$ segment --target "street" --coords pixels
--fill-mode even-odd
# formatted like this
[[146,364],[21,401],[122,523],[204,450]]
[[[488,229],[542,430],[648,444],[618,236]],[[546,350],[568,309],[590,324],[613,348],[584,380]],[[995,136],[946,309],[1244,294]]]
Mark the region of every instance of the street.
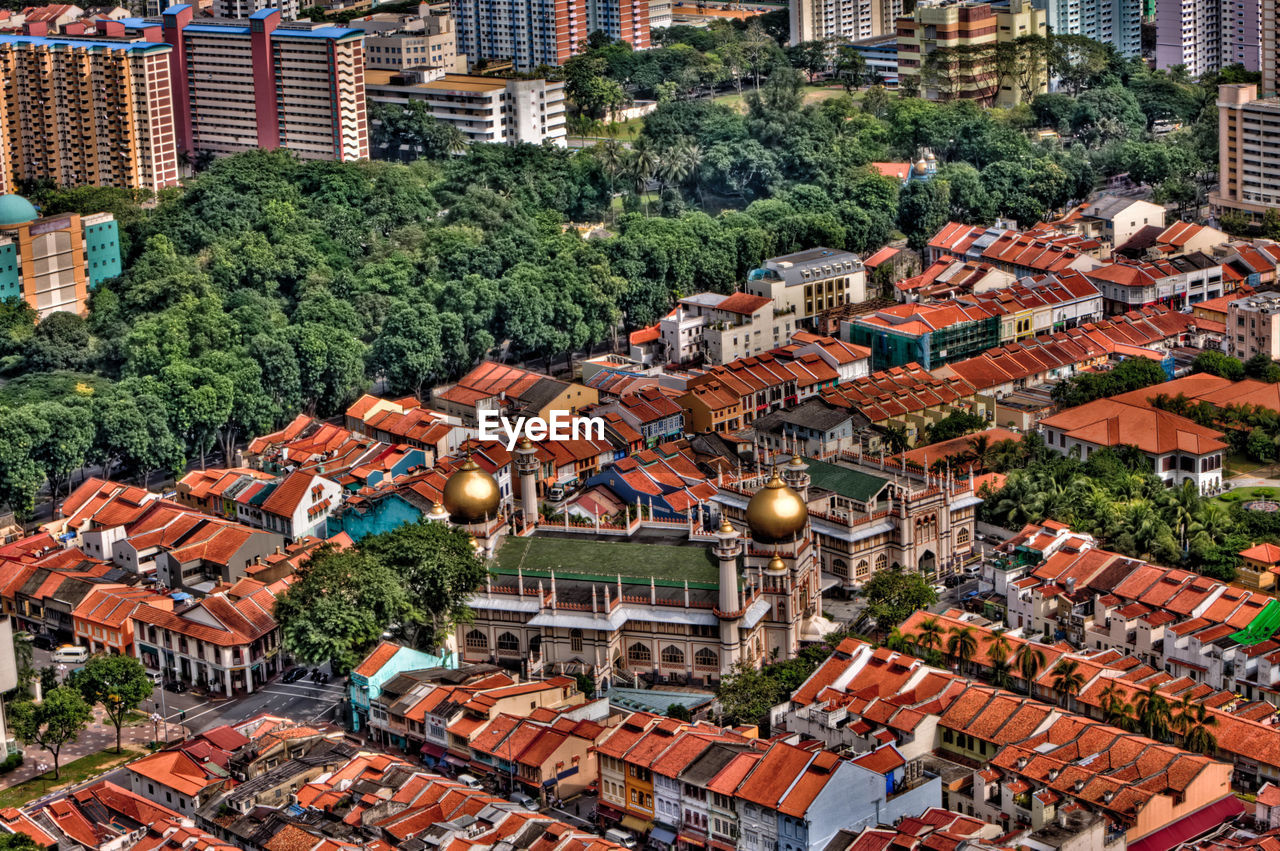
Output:
[[[223,724],[237,723],[262,713],[276,714],[307,722],[335,720],[335,711],[344,697],[345,679],[335,679],[323,686],[305,679],[292,683],[284,683],[278,678],[251,694],[228,700],[211,700],[207,697],[190,693],[178,694],[155,687],[151,699],[139,706],[139,712],[160,713],[169,724],[182,724],[195,734]],[[37,670],[52,664],[50,651],[33,649],[33,665]],[[79,666],[67,665],[66,673]]]

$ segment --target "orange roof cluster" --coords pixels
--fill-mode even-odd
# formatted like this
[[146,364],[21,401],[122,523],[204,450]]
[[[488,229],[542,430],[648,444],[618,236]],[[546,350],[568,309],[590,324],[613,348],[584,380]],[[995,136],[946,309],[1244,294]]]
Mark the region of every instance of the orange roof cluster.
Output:
[[83,482],[65,499],[59,510],[64,519],[47,525],[60,525],[69,530],[79,531],[98,528],[109,528],[128,524],[138,519],[146,511],[148,503],[160,499],[159,495],[140,487],[126,485],[92,476]]
[[870,314],[856,317],[851,321],[855,324],[867,325],[909,335],[925,335],[940,330],[971,322],[980,322],[1000,315],[984,306],[967,305],[956,299],[942,303],[933,304],[908,303],[887,307]]
[[826,847],[826,851],[949,851],[994,835],[998,829],[977,818],[956,813],[937,807],[931,807],[919,816],[902,818],[894,827],[869,827],[856,834],[842,830]]
[[998,271],[989,263],[956,258],[946,253],[919,274],[896,282],[894,286],[899,292],[911,295],[922,300],[941,299],[972,292],[975,286],[993,274],[1002,274],[1006,281],[1009,276]]
[[218,646],[235,646],[249,644],[276,629],[277,625],[271,614],[274,604],[274,598],[270,590],[264,587],[249,596],[232,601],[226,593],[214,593],[181,609],[168,610],[144,603],[138,606],[131,615],[136,630],[138,624],[159,627],[189,638],[199,639]]
[[[495,796],[468,787],[456,781],[428,773],[415,766],[386,754],[360,754],[335,770],[301,787],[293,798],[298,806],[319,812],[343,826],[361,827],[385,837],[386,851],[412,841],[430,839],[430,844],[441,851],[464,851],[476,847],[506,846],[537,851],[605,851],[622,847],[593,835],[577,830],[542,813],[529,813]],[[324,820],[304,823],[312,830],[323,829]]]
[[[372,438],[355,434],[347,429],[300,413],[292,422],[279,431],[252,439],[247,453],[258,465],[278,469],[300,470],[319,474],[337,480],[360,471],[356,479],[363,481],[374,470],[385,470],[403,455],[408,446],[394,446]],[[384,416],[400,416],[390,410],[375,415],[374,420]]]
[[1023,434],[999,427],[995,427],[949,440],[934,443],[917,447],[893,457],[918,466],[927,468],[938,461],[946,459],[956,459],[956,468],[962,470],[967,468],[962,465],[973,466],[976,462],[963,460],[962,456],[973,451],[975,445],[984,441],[990,446],[1008,440],[1021,441]]
[[999,267],[1007,267],[1017,272],[1032,274],[1037,273],[1061,273],[1077,267],[1077,263],[1090,251],[1098,247],[1098,241],[1073,235],[1064,235],[1050,229],[1042,229],[1021,233],[1014,231],[1005,231],[982,250],[980,258]]
[[845,382],[822,390],[822,397],[828,404],[861,411],[874,423],[926,409],[954,404],[976,393],[974,386],[962,378],[939,378],[914,362],[905,366],[889,368],[849,382]]
[[[28,834],[40,845],[47,847],[56,843],[59,834],[67,840],[87,848],[99,848],[126,843],[133,847],[151,850],[193,848],[197,851],[230,851],[233,846],[222,843],[214,837],[190,826],[190,817],[155,803],[110,781],[101,781],[36,808],[28,817],[15,810],[0,811],[0,816],[10,828]],[[27,829],[10,819],[16,815],[26,821]]]

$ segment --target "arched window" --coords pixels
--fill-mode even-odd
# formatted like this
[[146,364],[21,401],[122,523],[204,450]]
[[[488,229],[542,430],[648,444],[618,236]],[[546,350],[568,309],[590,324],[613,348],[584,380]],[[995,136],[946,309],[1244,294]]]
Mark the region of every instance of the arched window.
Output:
[[582,652],[583,646],[583,630],[575,628],[570,630],[570,648],[571,652]]
[[540,652],[542,636],[536,635],[529,640],[529,651],[534,654],[538,654]]
[[513,634],[509,632],[504,632],[497,637],[497,648],[499,651],[518,652],[520,648],[519,643],[519,639]]
[[886,554],[882,553],[876,557],[875,564],[875,571],[878,572],[886,569],[888,560]]
[[647,645],[637,642],[628,648],[628,661],[631,663],[646,663],[651,662],[651,650]]
[[855,578],[865,578],[869,571],[869,564],[866,559],[862,559],[857,564],[856,569]]
[[968,528],[962,528],[958,531],[956,539],[958,546],[962,546],[968,543],[970,539]]
[[718,653],[706,648],[698,650],[695,654],[695,664],[704,668],[719,668],[719,660]]
[[848,564],[842,559],[837,558],[832,560],[832,571],[835,575],[848,578]]
[[465,641],[466,649],[481,650],[487,649],[487,639],[484,633],[478,630],[473,629],[466,634]]
[[684,663],[684,653],[680,648],[674,645],[669,645],[661,650],[661,662],[666,665],[682,666]]

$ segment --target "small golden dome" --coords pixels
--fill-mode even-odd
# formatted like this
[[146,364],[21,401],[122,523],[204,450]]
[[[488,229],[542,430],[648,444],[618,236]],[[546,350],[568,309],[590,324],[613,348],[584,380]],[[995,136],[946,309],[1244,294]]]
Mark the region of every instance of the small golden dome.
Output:
[[428,515],[430,517],[434,519],[443,519],[449,515],[441,503],[433,503]]
[[726,535],[735,533],[736,531],[733,525],[726,519],[723,522],[719,530],[721,534],[725,534]]
[[443,503],[451,518],[455,523],[468,524],[480,522],[497,515],[501,497],[498,485],[494,478],[479,467],[470,457],[448,478],[443,493]]
[[526,451],[533,448],[533,445],[527,436],[521,437],[516,446],[517,451]]
[[774,572],[783,572],[787,570],[786,564],[776,551],[767,566],[767,570]]
[[791,540],[803,529],[807,521],[807,508],[800,496],[783,482],[776,471],[765,485],[751,497],[746,512],[748,525],[753,539],[758,542],[773,543]]

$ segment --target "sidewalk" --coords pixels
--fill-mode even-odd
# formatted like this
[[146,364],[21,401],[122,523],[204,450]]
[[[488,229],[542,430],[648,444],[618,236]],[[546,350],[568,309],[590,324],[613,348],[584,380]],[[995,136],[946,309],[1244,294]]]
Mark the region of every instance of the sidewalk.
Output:
[[[115,747],[115,728],[106,717],[104,710],[98,706],[94,706],[94,719],[79,736],[77,741],[63,745],[59,761],[63,767],[76,759]],[[10,774],[0,777],[0,788],[6,788],[37,777],[42,773],[37,766],[44,764],[50,772],[53,764],[51,753],[36,745],[23,745],[19,743],[24,755],[23,765]],[[121,746],[146,753],[147,746],[153,739],[153,725],[148,722],[132,726],[124,726],[121,731]],[[186,735],[186,731],[176,723],[170,722],[169,727],[170,741],[181,741]],[[163,737],[163,723],[159,734]]]

